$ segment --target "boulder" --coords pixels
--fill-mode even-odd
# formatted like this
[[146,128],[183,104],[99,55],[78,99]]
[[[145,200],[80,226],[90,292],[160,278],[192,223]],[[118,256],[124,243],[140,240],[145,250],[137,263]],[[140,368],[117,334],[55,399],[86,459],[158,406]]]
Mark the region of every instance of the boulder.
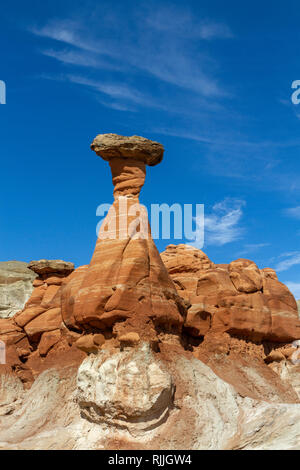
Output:
[[126,345],[130,345],[132,346],[137,345],[140,341],[140,337],[138,333],[134,332],[129,332],[122,335],[118,338],[120,342]]
[[67,262],[60,260],[39,260],[37,261],[31,261],[28,266],[28,268],[40,276],[45,275],[61,274],[65,276],[69,274],[74,271],[74,263]]
[[104,344],[105,340],[104,336],[100,334],[90,334],[82,336],[75,342],[76,347],[81,350],[87,353],[96,353],[99,348]]
[[98,424],[105,423],[124,427],[132,430],[137,429],[150,430],[166,419],[173,405],[174,386],[171,375],[166,369],[163,363],[157,360],[151,351],[148,344],[143,343],[139,348],[123,350],[112,355],[106,351],[101,351],[96,355],[92,355],[83,362],[79,369],[77,379],[77,400],[83,416],[90,421]]
[[101,134],[96,137],[91,145],[91,149],[95,151],[97,155],[101,156],[105,161],[110,161],[114,158],[129,159],[142,162],[150,166],[156,165],[162,161],[164,152],[164,148],[160,143],[143,138],[139,136],[132,136],[128,137],[115,134]]

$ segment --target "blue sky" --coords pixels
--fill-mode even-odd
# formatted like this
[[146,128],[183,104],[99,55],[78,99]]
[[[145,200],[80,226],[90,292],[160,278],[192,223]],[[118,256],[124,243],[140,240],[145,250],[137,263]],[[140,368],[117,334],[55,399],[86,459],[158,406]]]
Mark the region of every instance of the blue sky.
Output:
[[[300,79],[300,4],[295,0],[270,2],[206,1],[80,1],[24,2],[11,0],[1,12],[0,27],[1,60],[0,77],[7,85],[7,105],[0,105],[1,196],[0,203],[0,260],[29,260],[44,258],[66,259],[81,265],[89,262],[96,241],[97,205],[113,200],[109,166],[90,151],[89,144],[98,133],[114,132],[125,135],[137,134],[162,142],[166,149],[164,163],[149,169],[140,200],[149,207],[151,203],[205,204],[206,226],[204,250],[214,262],[227,262],[240,257],[252,259],[260,266],[277,268],[280,280],[289,284],[296,297],[300,298],[300,106],[292,103],[292,82]],[[161,252],[172,240],[156,241]]]

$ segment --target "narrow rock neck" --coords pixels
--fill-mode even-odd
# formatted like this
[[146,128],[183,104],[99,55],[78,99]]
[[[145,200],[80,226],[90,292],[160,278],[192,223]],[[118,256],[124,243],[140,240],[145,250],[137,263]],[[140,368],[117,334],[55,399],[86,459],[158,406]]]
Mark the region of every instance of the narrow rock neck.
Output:
[[138,198],[142,187],[144,184],[146,173],[146,167],[145,163],[132,159],[116,158],[112,158],[109,163],[111,168],[113,185],[114,185],[114,198],[117,199],[121,196],[130,196]]

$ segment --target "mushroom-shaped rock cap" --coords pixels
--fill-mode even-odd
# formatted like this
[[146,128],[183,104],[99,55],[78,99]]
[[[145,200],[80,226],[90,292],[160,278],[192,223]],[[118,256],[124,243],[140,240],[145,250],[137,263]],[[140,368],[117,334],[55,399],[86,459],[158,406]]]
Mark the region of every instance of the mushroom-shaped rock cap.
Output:
[[128,137],[115,134],[99,134],[94,140],[91,145],[91,149],[95,151],[97,155],[101,156],[104,160],[108,161],[114,158],[134,159],[135,160],[141,161],[150,166],[154,166],[162,161],[164,151],[164,147],[160,143],[138,136],[134,136]]
[[55,273],[63,275],[67,275],[74,271],[74,263],[66,262],[62,260],[39,260],[37,261],[31,261],[28,266],[29,269],[40,275]]

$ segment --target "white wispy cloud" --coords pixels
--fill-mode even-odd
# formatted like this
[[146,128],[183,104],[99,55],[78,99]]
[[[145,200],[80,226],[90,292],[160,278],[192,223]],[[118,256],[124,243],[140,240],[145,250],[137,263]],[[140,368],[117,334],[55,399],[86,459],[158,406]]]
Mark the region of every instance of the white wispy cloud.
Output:
[[126,112],[130,111],[131,112],[135,112],[138,110],[132,105],[128,104],[119,102],[120,101],[104,100],[106,99],[97,98],[97,101],[102,105],[109,108],[119,111]]
[[[159,134],[172,136],[197,142],[205,145],[205,160],[201,162],[201,170],[205,164],[205,170],[215,175],[225,177],[242,179],[249,181],[255,181],[256,185],[264,190],[271,189],[295,191],[300,190],[300,180],[297,174],[286,172],[282,165],[282,161],[279,156],[282,150],[294,147],[300,147],[300,139],[295,139],[286,141],[252,140],[244,138],[241,134],[233,129],[227,129],[221,133],[219,126],[215,126],[209,121],[209,117],[203,117],[209,125],[199,125],[199,118],[197,124],[195,116],[195,122],[192,122],[188,129],[183,126],[179,128],[164,127],[164,126],[152,128],[151,131]],[[219,110],[211,108],[209,111],[214,117],[215,123],[220,116],[220,128],[224,128],[222,120],[227,119],[228,123],[243,118],[240,116],[232,116],[223,108],[219,105]],[[261,172],[256,172],[259,166]],[[199,130],[195,129],[198,124]],[[281,166],[280,171],[277,170]]]
[[291,252],[281,255],[282,258],[285,258],[277,264],[276,268],[276,271],[281,272],[286,271],[292,267],[300,264],[300,252],[298,251],[294,251],[296,252]]
[[[264,153],[267,149],[271,151],[277,148],[283,149],[293,147],[300,147],[300,139],[285,142],[267,141],[268,140],[261,141],[241,140],[241,136],[233,133],[229,135],[227,133],[222,135],[221,133],[211,133],[204,136],[192,129],[187,130],[181,129],[161,128],[156,130],[162,134],[163,134],[201,142],[214,143],[216,146],[227,147],[231,149],[231,151],[235,149],[239,152],[242,147],[245,151],[252,152],[257,152],[261,149]],[[269,168],[276,166],[279,162],[279,159],[274,159],[268,162]],[[215,108],[211,108],[212,111],[226,111],[221,107],[216,104]],[[257,158],[254,154],[252,158]]]
[[53,19],[55,20],[50,20],[47,24],[41,27],[34,27],[30,28],[31,32],[36,35],[52,39],[56,41],[65,43],[87,51],[96,52],[100,53],[99,46],[99,41],[95,42],[91,39],[85,36],[85,30],[84,26],[80,21],[76,21],[67,19]]
[[45,49],[40,52],[44,55],[53,58],[65,64],[74,65],[84,67],[89,67],[106,69],[111,70],[119,70],[118,66],[99,57],[94,54],[89,53],[85,51],[70,49],[57,50],[53,49]]
[[227,24],[214,21],[210,19],[196,19],[189,9],[176,6],[165,5],[149,13],[149,7],[148,10],[148,14],[145,15],[147,23],[153,28],[160,31],[174,32],[178,35],[185,37],[191,37],[205,40],[220,39],[228,39],[234,36],[231,30]]
[[288,216],[293,218],[300,219],[300,206],[296,206],[298,207],[289,208],[284,210],[284,213]]
[[270,243],[258,243],[256,244],[246,244],[245,243],[244,248],[240,253],[240,255],[244,255],[255,252],[263,248],[270,246]]
[[210,40],[215,39],[224,39],[233,38],[234,36],[228,25],[227,25],[223,23],[216,23],[209,21],[203,21],[199,28],[199,34],[202,39]]
[[65,76],[66,79],[73,83],[80,85],[86,86],[98,92],[117,100],[117,99],[122,101],[117,104],[116,102],[112,103],[112,107],[116,109],[123,110],[129,110],[128,106],[125,106],[124,101],[148,107],[155,107],[160,108],[162,107],[160,103],[142,93],[136,89],[125,84],[110,82],[100,81],[87,78],[83,76],[69,74]]
[[[229,28],[213,21],[203,20],[199,25],[190,13],[185,16],[185,10],[174,11],[174,7],[159,7],[156,12],[160,13],[161,19],[151,21],[153,10],[147,21],[142,7],[135,12],[137,24],[137,31],[128,30],[128,25],[120,15],[115,11],[115,24],[118,29],[117,34],[107,34],[106,30],[105,19],[101,18],[103,27],[98,28],[98,23],[90,22],[88,29],[83,21],[59,20],[53,20],[44,26],[31,28],[32,33],[76,48],[90,54],[94,54],[98,57],[89,56],[85,60],[81,54],[76,54],[69,51],[62,51],[51,50],[51,56],[66,63],[81,66],[90,62],[94,68],[97,63],[97,59],[105,57],[108,62],[99,64],[99,68],[108,65],[109,60],[119,61],[122,66],[127,66],[127,72],[132,74],[138,71],[142,71],[162,81],[194,92],[204,96],[227,96],[223,87],[219,85],[214,73],[216,65],[210,56],[200,51],[199,45],[195,46],[199,39],[228,38],[231,34]],[[163,28],[161,22],[162,18],[169,23]],[[176,24],[180,24],[182,34],[176,29]],[[143,18],[143,27],[139,26]],[[50,55],[48,50],[43,52]]]
[[[205,245],[209,245],[222,246],[240,239],[243,235],[245,230],[240,224],[243,214],[243,208],[246,204],[245,201],[232,198],[228,198],[214,205],[211,212],[205,212],[204,225],[204,233]],[[200,231],[202,226],[200,220],[196,220],[196,221]]]
[[87,86],[93,88],[98,91],[107,95],[124,99],[127,99],[138,102],[143,99],[142,95],[137,93],[136,91],[131,89],[126,85],[110,83],[106,83],[86,78],[86,77],[74,75],[67,75],[67,78],[72,82],[81,85]]
[[[253,181],[264,189],[300,191],[300,182],[298,175],[283,167],[282,149],[300,147],[300,139],[276,142],[271,140],[257,141],[239,131],[241,122],[246,129],[249,116],[242,115],[234,105],[234,92],[223,84],[221,59],[216,60],[211,50],[211,40],[227,40],[235,36],[229,26],[213,19],[202,18],[186,6],[179,7],[163,2],[156,4],[140,2],[138,6],[122,15],[117,7],[112,9],[103,2],[96,11],[83,13],[75,19],[53,19],[46,24],[31,28],[31,32],[46,40],[44,45],[39,40],[39,50],[45,55],[60,62],[64,68],[63,73],[81,77],[80,85],[96,92],[89,95],[103,105],[121,111],[141,112],[146,107],[163,111],[155,122],[159,133],[181,137],[199,142],[205,168],[211,174]],[[168,128],[170,121],[163,121],[171,115],[176,117],[172,122],[173,129]]]

